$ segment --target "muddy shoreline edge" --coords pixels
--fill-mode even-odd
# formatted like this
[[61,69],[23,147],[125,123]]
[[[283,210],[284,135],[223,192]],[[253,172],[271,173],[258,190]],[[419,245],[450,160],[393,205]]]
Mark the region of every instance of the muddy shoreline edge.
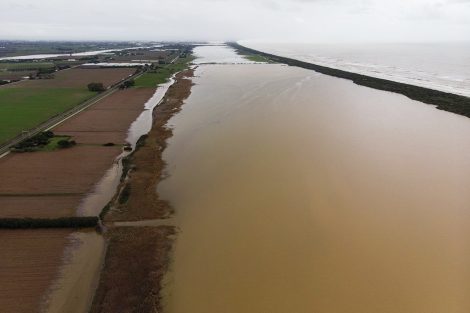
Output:
[[151,131],[139,140],[135,150],[126,161],[126,170],[120,186],[108,212],[103,212],[104,226],[110,229],[104,233],[107,244],[107,250],[97,289],[95,293],[90,312],[97,313],[125,311],[126,312],[156,312],[161,310],[160,295],[162,279],[168,268],[173,241],[176,231],[175,227],[166,225],[153,227],[141,226],[130,227],[114,225],[115,222],[130,221],[138,222],[153,219],[165,219],[173,213],[171,206],[165,201],[159,199],[156,187],[163,178],[162,173],[165,166],[162,156],[168,138],[172,137],[172,130],[166,126],[167,122],[180,111],[185,99],[190,96],[194,69],[187,69],[175,75],[175,82],[169,88],[160,104],[155,107],[152,114],[153,119]]
[[404,95],[410,99],[433,105],[438,109],[461,115],[470,118],[470,98],[450,93],[443,92],[427,88],[373,77],[341,70],[318,65],[290,58],[275,55],[263,52],[243,46],[235,42],[228,42],[227,45],[244,54],[251,54],[263,56],[275,62],[303,68],[313,70],[319,73],[339,78],[347,79],[353,81],[356,85],[364,86],[379,90],[392,92]]

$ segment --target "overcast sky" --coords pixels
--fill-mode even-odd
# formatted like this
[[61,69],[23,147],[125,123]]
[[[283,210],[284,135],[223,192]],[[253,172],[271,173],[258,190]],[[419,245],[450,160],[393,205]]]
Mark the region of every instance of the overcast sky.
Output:
[[131,40],[243,40],[328,42],[347,41],[406,41],[453,41],[470,40],[470,0],[250,0],[84,0],[74,1],[58,0],[0,0],[0,39],[16,39]]

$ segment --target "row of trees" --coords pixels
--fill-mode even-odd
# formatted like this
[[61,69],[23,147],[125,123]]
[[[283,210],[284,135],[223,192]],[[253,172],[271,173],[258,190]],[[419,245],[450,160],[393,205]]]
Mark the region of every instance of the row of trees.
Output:
[[[103,83],[97,82],[92,82],[87,85],[88,90],[94,92],[102,92],[106,90],[106,88]],[[120,89],[124,89],[129,88],[135,85],[135,81],[132,79],[125,81],[119,85],[119,87]]]

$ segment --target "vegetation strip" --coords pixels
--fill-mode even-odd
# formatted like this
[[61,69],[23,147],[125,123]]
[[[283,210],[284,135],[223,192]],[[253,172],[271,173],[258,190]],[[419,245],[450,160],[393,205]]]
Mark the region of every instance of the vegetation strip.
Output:
[[99,217],[66,217],[53,219],[37,218],[0,218],[0,229],[21,229],[44,228],[91,228],[99,226]]
[[318,65],[285,57],[282,57],[248,48],[233,42],[227,44],[244,54],[264,56],[276,62],[312,70],[327,75],[350,80],[359,85],[381,90],[402,94],[413,100],[420,101],[432,105],[436,105],[437,109],[443,110],[468,117],[470,117],[470,98],[463,96],[453,94],[422,87],[392,81],[354,73]]
[[168,216],[172,213],[172,209],[168,203],[160,199],[156,191],[156,187],[160,181],[165,164],[162,157],[162,154],[166,146],[166,140],[172,136],[172,130],[166,126],[169,119],[180,110],[184,100],[189,96],[192,83],[191,79],[186,78],[193,76],[193,70],[188,70],[177,74],[175,83],[168,89],[167,93],[160,104],[156,106],[153,112],[153,121],[152,128],[148,134],[140,138],[133,153],[123,160],[123,176],[120,190],[123,194],[119,196],[116,205],[117,210],[111,210],[104,221],[135,221],[145,219],[153,219],[164,218]]
[[91,313],[139,312],[160,312],[161,308],[159,295],[161,287],[160,282],[167,270],[172,243],[172,237],[175,233],[174,227],[163,226],[159,227],[118,227],[110,229],[105,235],[108,239],[108,246],[102,272],[100,277],[99,286],[94,297],[92,306],[90,310]]

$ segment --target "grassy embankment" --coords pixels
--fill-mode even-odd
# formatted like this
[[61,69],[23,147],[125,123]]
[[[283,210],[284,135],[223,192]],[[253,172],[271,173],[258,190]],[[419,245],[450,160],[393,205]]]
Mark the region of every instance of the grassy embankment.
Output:
[[331,68],[289,58],[274,55],[262,52],[242,46],[236,43],[227,43],[242,54],[255,54],[266,57],[275,62],[286,64],[312,70],[327,75],[352,80],[355,84],[381,90],[402,94],[413,100],[420,101],[432,105],[436,105],[437,109],[443,110],[468,117],[470,117],[470,98],[463,96],[448,93],[426,88],[373,77]]
[[20,134],[23,130],[27,130],[32,128],[54,116],[63,112],[75,106],[96,95],[96,93],[88,91],[86,88],[13,88],[0,88],[0,144]]
[[250,54],[252,55],[245,55],[245,59],[246,58],[251,61],[261,63],[274,63],[268,58],[260,55],[254,54]]
[[265,56],[260,54],[249,51],[238,49],[235,48],[237,53],[247,59],[253,62],[262,63],[276,63],[268,57]]

